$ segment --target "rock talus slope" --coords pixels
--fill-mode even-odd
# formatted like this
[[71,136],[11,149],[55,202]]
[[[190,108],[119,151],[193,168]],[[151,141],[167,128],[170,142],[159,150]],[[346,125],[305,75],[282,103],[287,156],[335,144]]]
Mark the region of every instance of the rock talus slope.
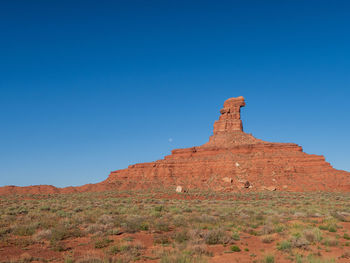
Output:
[[350,191],[350,173],[334,169],[322,156],[307,154],[303,152],[301,147],[292,143],[274,143],[262,141],[243,131],[243,125],[240,116],[241,107],[246,106],[243,96],[226,100],[221,110],[219,120],[215,121],[213,135],[209,138],[209,142],[197,147],[173,150],[171,154],[160,160],[149,163],[142,163],[131,165],[126,169],[111,172],[106,180],[97,184],[91,184],[78,187],[57,188],[50,186],[38,186],[22,187],[8,186],[0,188],[0,194],[15,193],[63,193],[110,190],[115,189],[145,189],[164,188],[180,186],[185,190],[198,189],[210,189],[218,191],[258,191],[262,190],[295,191]]

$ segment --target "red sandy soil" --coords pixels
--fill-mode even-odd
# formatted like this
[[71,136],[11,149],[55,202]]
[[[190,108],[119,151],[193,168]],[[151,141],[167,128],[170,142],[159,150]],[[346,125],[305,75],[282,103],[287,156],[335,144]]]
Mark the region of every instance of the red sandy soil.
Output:
[[[91,237],[82,237],[65,240],[62,244],[66,251],[59,252],[53,251],[50,247],[49,242],[42,242],[42,244],[29,245],[24,249],[12,244],[5,245],[0,243],[0,262],[14,261],[32,257],[32,262],[42,262],[43,259],[53,262],[62,262],[69,254],[75,258],[94,257],[103,258],[104,254],[104,249],[95,249],[92,242]],[[255,259],[259,261],[267,255],[274,255],[276,262],[282,263],[286,262],[290,263],[292,261],[287,259],[288,254],[284,252],[277,250],[276,246],[281,238],[275,233],[276,240],[271,243],[263,243],[259,237],[247,234],[244,234],[239,241],[234,242],[243,250],[239,252],[230,252],[230,245],[225,246],[221,245],[215,245],[207,246],[208,250],[214,254],[208,258],[208,262],[222,263],[225,262],[234,262],[247,263],[251,262]],[[133,234],[123,234],[116,236],[110,236],[114,244],[120,243],[124,239],[128,237],[132,237],[131,243],[136,244],[140,244],[144,247],[143,256],[138,262],[159,262],[159,257],[157,257],[155,252],[170,249],[159,245],[155,245],[153,241],[154,234],[147,232],[140,232]],[[347,249],[338,245],[337,247],[332,247],[329,251],[323,250],[321,251],[323,259],[327,259],[335,258],[340,263],[350,262],[350,258],[343,258],[341,257]],[[294,252],[307,256],[312,253],[317,254],[319,251],[316,246],[310,246],[307,250],[299,249],[294,249]],[[344,231],[350,231],[350,222],[343,222],[339,225],[342,225]],[[14,237],[19,241],[22,237]],[[249,251],[243,249],[248,247]],[[350,252],[350,248],[346,251]]]

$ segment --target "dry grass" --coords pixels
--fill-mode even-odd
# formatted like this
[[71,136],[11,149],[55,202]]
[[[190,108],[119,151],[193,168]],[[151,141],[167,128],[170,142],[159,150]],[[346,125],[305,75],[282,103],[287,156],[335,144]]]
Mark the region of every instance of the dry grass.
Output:
[[[350,195],[331,193],[237,193],[193,192],[181,195],[189,200],[166,198],[173,194],[164,189],[158,192],[134,191],[54,195],[0,197],[0,251],[9,247],[27,249],[36,245],[61,253],[61,257],[54,260],[61,260],[65,258],[67,262],[130,262],[151,257],[161,262],[206,262],[213,255],[210,248],[214,246],[221,246],[233,254],[255,255],[261,253],[247,243],[253,237],[266,246],[268,244],[275,247],[292,262],[296,262],[298,253],[304,254],[320,248],[325,251],[333,247],[342,248],[339,257],[347,258],[346,249],[349,245],[350,235],[343,226],[350,214]],[[70,241],[84,237],[90,249],[99,253],[74,258],[75,247],[71,247]],[[152,246],[147,248],[133,237],[140,233],[152,236]],[[260,262],[276,262],[276,255],[261,256],[251,259]],[[299,262],[317,262],[317,256],[309,260],[305,257]],[[53,259],[48,257],[38,260],[49,261]],[[240,249],[230,250],[236,246]]]

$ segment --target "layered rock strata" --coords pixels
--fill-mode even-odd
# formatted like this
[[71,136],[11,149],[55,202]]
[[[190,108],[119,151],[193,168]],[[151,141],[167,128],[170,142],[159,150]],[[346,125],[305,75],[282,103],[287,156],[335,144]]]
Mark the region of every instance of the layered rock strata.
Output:
[[110,184],[115,184],[117,188],[135,188],[174,187],[179,184],[187,189],[211,189],[219,191],[261,190],[268,189],[296,191],[350,191],[350,173],[343,171],[336,170],[327,162],[323,156],[305,154],[299,145],[291,143],[273,143],[260,140],[244,132],[240,114],[241,107],[246,105],[243,97],[229,99],[225,101],[219,120],[215,121],[213,134],[204,145],[190,148],[173,150],[171,155],[166,155],[164,159],[149,163],[143,163],[132,165],[125,169],[112,172],[107,180]]
[[9,186],[0,188],[0,194],[13,193],[62,193],[109,190],[118,189],[142,189],[171,188],[175,189],[179,186],[187,191],[197,189],[221,191],[259,191],[263,190],[294,191],[350,191],[350,173],[334,169],[322,156],[306,154],[299,145],[292,143],[273,143],[260,140],[244,132],[240,113],[241,107],[246,106],[243,96],[226,100],[219,119],[214,124],[214,131],[208,142],[201,146],[182,149],[176,149],[164,159],[149,163],[142,163],[131,165],[126,169],[111,172],[108,178],[101,183],[85,185],[80,187],[57,188],[50,186],[41,186],[21,187]]

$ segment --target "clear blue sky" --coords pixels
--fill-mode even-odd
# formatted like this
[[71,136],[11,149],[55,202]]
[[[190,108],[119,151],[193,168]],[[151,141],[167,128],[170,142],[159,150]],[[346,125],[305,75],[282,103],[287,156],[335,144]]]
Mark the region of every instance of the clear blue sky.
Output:
[[277,142],[294,142],[302,145],[307,153],[322,154],[336,168],[350,171],[350,47],[349,1],[297,1],[164,1],[67,1],[41,0],[32,1],[2,0],[0,7],[0,185],[52,184],[56,186],[80,185],[105,179],[110,171],[125,168],[130,164],[160,159],[172,149],[201,145],[207,141],[225,99],[241,95],[245,97],[247,106],[242,111],[245,131],[261,139]]

